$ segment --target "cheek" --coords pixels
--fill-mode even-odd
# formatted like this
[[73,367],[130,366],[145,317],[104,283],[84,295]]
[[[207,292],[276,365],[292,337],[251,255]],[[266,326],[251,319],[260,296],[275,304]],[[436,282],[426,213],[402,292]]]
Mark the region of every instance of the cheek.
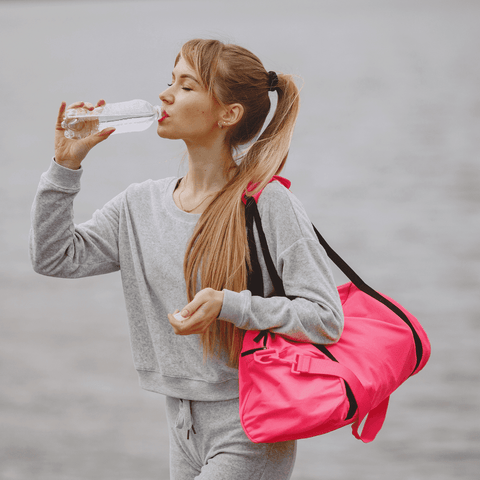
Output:
[[216,118],[213,113],[210,110],[206,109],[197,109],[195,113],[195,117],[196,117],[198,122],[205,124],[215,123],[216,122]]
[[210,101],[206,101],[203,98],[201,101],[195,100],[187,102],[183,105],[182,112],[182,118],[184,122],[194,128],[205,128],[210,129],[213,125],[217,123],[217,110],[211,105]]

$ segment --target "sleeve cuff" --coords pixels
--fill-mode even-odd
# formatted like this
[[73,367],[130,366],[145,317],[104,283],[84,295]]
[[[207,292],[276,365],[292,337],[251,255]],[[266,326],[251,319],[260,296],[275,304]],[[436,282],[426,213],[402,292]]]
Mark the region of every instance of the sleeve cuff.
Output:
[[243,293],[234,292],[223,288],[224,296],[222,308],[220,313],[219,318],[229,322],[240,328],[245,324],[244,318],[244,305],[245,299]]
[[80,180],[83,173],[83,169],[81,167],[77,170],[73,170],[62,166],[56,162],[54,156],[49,168],[45,174],[45,178],[50,182],[56,186],[63,189],[74,190],[80,190]]

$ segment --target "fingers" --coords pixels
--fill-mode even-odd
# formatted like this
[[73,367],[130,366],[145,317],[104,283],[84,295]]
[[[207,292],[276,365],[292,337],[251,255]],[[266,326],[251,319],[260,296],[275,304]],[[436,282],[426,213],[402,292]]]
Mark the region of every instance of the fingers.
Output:
[[72,104],[66,109],[80,108],[84,107],[85,103],[86,102],[77,102]]
[[72,104],[68,107],[68,109],[81,108],[87,108],[88,110],[92,110],[97,107],[103,106],[107,103],[102,99],[98,101],[96,106],[95,107],[92,103],[86,102],[76,102]]
[[215,290],[209,288],[205,288],[197,293],[192,301],[182,309],[181,314],[183,317],[187,317],[191,315],[195,312],[202,306],[211,300],[212,300]]
[[96,106],[93,106],[93,104],[87,102],[83,105],[89,110],[93,110],[95,108],[102,106],[104,106],[106,102],[103,99],[98,101]]
[[111,127],[108,127],[96,133],[88,136],[83,139],[87,144],[90,150],[91,149],[97,145],[108,138],[109,138],[110,135],[114,133],[116,129]]
[[168,314],[169,321],[173,328],[175,334],[178,335],[187,336],[185,335],[199,334],[203,333],[215,319],[213,318],[209,320],[203,318],[199,321],[195,320],[194,317],[183,320],[177,320],[172,314]]
[[[204,327],[203,325],[204,319],[205,321],[203,308],[196,310],[194,315],[182,315],[186,312],[184,308],[181,313],[180,313],[178,309],[172,314],[168,314],[168,319],[174,330],[175,334],[180,335],[188,335],[196,333],[201,333]],[[178,312],[183,318],[178,318],[175,316]]]
[[208,329],[212,322],[216,320],[220,314],[223,302],[223,292],[214,290],[209,287],[197,293],[196,297],[179,313],[183,317],[187,317],[183,320],[179,320],[169,313],[168,318],[174,330],[177,335],[185,335],[198,334],[202,333]]
[[62,124],[66,107],[66,102],[62,102],[59,111],[56,124],[56,130],[63,131],[64,131]]
[[186,318],[182,316],[181,315],[178,309],[173,313],[173,315],[178,321],[182,321],[183,322]]
[[115,130],[115,128],[113,128],[109,127],[93,135],[90,135],[81,140],[87,144],[89,150],[93,148],[95,146],[108,138]]
[[96,134],[97,137],[101,137],[100,141],[102,141],[109,137],[110,135],[114,133],[116,129],[111,127],[109,127],[101,131]]

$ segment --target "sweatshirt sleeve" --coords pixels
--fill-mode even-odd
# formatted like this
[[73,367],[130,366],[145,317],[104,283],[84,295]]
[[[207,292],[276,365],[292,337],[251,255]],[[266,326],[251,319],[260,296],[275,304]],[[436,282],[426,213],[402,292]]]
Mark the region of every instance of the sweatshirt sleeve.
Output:
[[108,273],[119,270],[118,237],[118,222],[121,197],[117,197],[95,212],[91,220],[79,225],[73,224],[73,200],[80,190],[80,180],[83,170],[72,170],[61,166],[53,160],[48,171],[42,174],[31,212],[30,247],[30,255],[33,267],[36,272],[44,275],[65,278],[77,278]]
[[[267,298],[252,295],[250,291],[235,292],[225,289],[223,306],[219,318],[233,323],[239,328],[246,330],[262,330],[267,329],[297,341],[328,344],[337,342],[343,330],[343,311],[337,289],[328,262],[328,258],[325,251],[318,241],[310,221],[303,207],[297,198],[283,186],[276,182],[271,182],[264,190],[258,202],[258,207],[269,250],[278,273],[283,282],[286,297],[274,296]],[[261,250],[255,228],[257,251],[260,262]]]

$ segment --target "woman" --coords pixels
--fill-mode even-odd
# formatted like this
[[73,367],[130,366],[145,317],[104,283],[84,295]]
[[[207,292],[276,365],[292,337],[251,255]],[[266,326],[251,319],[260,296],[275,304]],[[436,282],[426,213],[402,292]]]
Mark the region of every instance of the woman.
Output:
[[[300,201],[278,181],[269,182],[285,165],[299,105],[298,91],[291,77],[267,72],[258,58],[243,48],[213,40],[191,40],[183,46],[175,62],[171,82],[161,96],[163,114],[157,128],[159,137],[184,140],[188,150],[189,168],[185,178],[172,178],[135,184],[96,211],[89,222],[73,225],[72,203],[80,188],[81,162],[92,147],[104,140],[114,131],[110,128],[81,140],[66,139],[61,125],[66,105],[62,103],[56,125],[55,158],[41,180],[32,211],[31,256],[35,271],[46,275],[73,278],[121,271],[131,335],[134,362],[143,388],[166,395],[170,435],[171,479],[270,479],[280,480],[290,478],[296,451],[295,442],[253,444],[242,431],[238,410],[238,359],[245,330],[269,329],[292,339],[327,344],[337,341],[343,328],[343,314],[338,294],[324,254]],[[263,258],[259,254],[266,298],[255,296],[247,289],[250,261],[242,196],[250,182],[260,183],[248,196],[264,188],[258,206],[272,257],[282,278],[288,297],[275,297]],[[274,116],[257,140],[270,109],[269,91],[279,94]],[[180,306],[184,321],[174,318]],[[70,106],[94,108],[82,102]],[[256,236],[257,252],[262,252]]]

